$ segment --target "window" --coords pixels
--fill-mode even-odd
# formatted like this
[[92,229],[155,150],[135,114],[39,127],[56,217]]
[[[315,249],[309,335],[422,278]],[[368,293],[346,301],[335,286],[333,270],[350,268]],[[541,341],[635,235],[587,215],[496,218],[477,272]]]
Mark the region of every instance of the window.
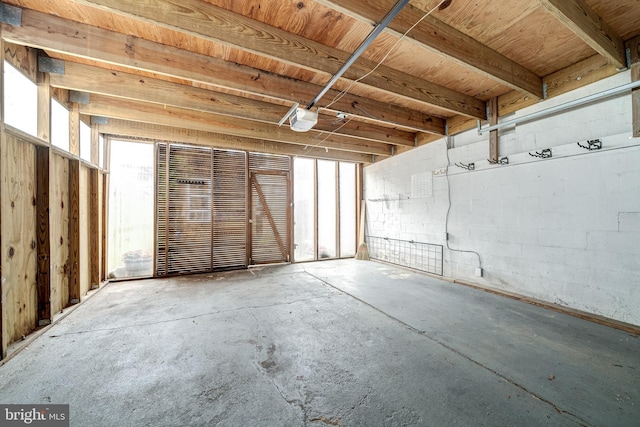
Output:
[[69,123],[70,115],[68,110],[61,103],[54,99],[51,99],[51,143],[55,146],[69,152],[70,145],[69,141],[70,129]]
[[294,158],[294,208],[295,212],[294,219],[294,261],[300,261],[315,260],[315,159]]
[[154,146],[149,144],[115,140],[111,142],[110,160],[111,164],[109,199],[109,250],[108,254],[109,272],[117,278],[126,277],[149,276],[153,275],[154,227]]
[[317,181],[318,193],[317,204],[318,226],[318,258],[333,258],[337,256],[337,246],[336,248],[337,237],[336,233],[337,227],[337,222],[336,211],[337,207],[336,192],[336,161],[317,160]]
[[4,115],[5,123],[34,136],[37,136],[37,109],[38,102],[37,85],[15,68],[8,61],[4,61]]
[[357,165],[352,163],[298,158],[294,158],[294,261],[305,261],[325,258],[348,257],[355,256],[357,220],[356,205],[356,177]]
[[352,163],[339,162],[339,183],[340,239],[340,257],[348,257],[355,256],[356,252],[356,224],[357,220],[356,205],[356,165]]

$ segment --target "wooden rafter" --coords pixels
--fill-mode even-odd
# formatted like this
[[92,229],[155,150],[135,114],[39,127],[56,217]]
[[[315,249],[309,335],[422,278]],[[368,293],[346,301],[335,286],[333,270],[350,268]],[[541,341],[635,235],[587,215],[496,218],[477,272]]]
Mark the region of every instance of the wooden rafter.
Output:
[[248,138],[176,127],[129,121],[117,119],[109,119],[107,124],[97,125],[97,130],[101,133],[118,137],[131,137],[135,138],[142,137],[153,140],[192,144],[216,148],[266,153],[280,155],[309,157],[369,164],[372,160],[372,155],[336,150],[326,150],[321,147],[307,147],[299,145]]
[[[310,99],[318,93],[320,86],[292,79],[181,49],[153,42],[30,10],[25,8],[22,13],[22,26],[16,26],[2,23],[2,37],[10,42],[35,47],[46,50],[123,66],[134,69],[250,93],[290,104]],[[399,106],[351,94],[347,94],[327,111],[334,113],[343,112],[366,122],[397,125],[410,129],[444,135],[444,120],[429,114]],[[332,89],[326,96],[334,99],[340,92]]]
[[[428,16],[407,35],[409,39],[430,50],[446,56],[455,61],[517,90],[523,91],[539,98],[543,97],[541,78],[531,71],[465,34],[439,20],[433,16]],[[354,18],[365,21],[375,21],[384,15],[389,6],[389,1],[381,0],[368,0],[364,2],[360,0],[319,0],[319,2],[341,10],[345,10]],[[389,24],[387,31],[403,34],[424,16],[425,12],[409,5]]]
[[268,124],[180,108],[136,101],[131,101],[99,95],[91,95],[91,103],[80,105],[80,112],[87,115],[108,117],[134,121],[187,128],[209,132],[220,133],[256,139],[260,139],[301,145],[309,147],[318,147],[384,156],[388,156],[392,154],[391,146],[383,143],[368,141],[336,134],[330,135],[323,132],[312,131],[305,133],[299,133],[292,131],[287,127],[279,127]]
[[[102,68],[65,61],[65,74],[51,74],[50,81],[52,86],[72,90],[168,105],[267,123],[276,125],[289,109],[289,107],[209,90],[123,72],[112,71]],[[365,139],[397,145],[413,146],[415,137],[414,133],[365,123],[349,123],[339,129],[339,124],[332,124],[336,117],[321,114],[321,120],[314,129],[329,132],[337,129],[336,133],[349,135]]]
[[[77,3],[101,8],[108,11],[148,22],[193,36],[240,48],[246,51],[325,75],[327,78],[347,60],[350,53],[321,44],[199,0],[183,0],[179,4],[168,0],[158,0],[152,3],[132,2],[128,0],[72,0]],[[485,103],[478,99],[412,76],[382,65],[357,84],[442,108],[452,112],[482,119],[486,118]],[[344,74],[345,79],[356,80],[375,68],[377,63],[361,58]]]
[[553,14],[556,18],[562,22],[587,44],[617,67],[626,67],[626,57],[623,40],[617,35],[609,25],[605,22],[582,0],[539,0],[541,4]]

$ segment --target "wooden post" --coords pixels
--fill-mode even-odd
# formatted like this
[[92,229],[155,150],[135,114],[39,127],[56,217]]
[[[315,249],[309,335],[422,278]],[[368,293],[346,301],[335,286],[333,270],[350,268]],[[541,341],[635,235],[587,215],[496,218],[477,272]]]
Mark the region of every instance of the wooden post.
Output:
[[[5,316],[5,309],[2,296],[4,294],[2,281],[0,276],[0,360],[4,359],[7,354],[7,338],[4,331],[3,320]],[[0,78],[0,159],[2,158],[5,141],[4,118],[4,78]],[[2,52],[2,59],[4,56],[4,42],[2,38],[2,27],[0,24],[0,52]],[[4,61],[0,59],[0,76],[4,77]],[[0,206],[2,206],[4,196],[2,193],[0,185]],[[4,179],[3,175],[4,171],[0,167],[0,182]],[[2,270],[2,256],[0,256],[0,273]],[[0,212],[0,230],[1,226],[2,216]]]
[[51,90],[49,74],[47,73],[38,72],[37,83],[38,97],[37,104],[37,118],[38,122],[37,127],[37,134],[39,138],[49,143],[51,142]]
[[97,125],[91,125],[91,135],[90,158],[90,162],[95,165],[99,167],[99,133]]
[[[636,37],[627,43],[627,47],[630,52],[631,80],[636,81],[640,80],[640,37]],[[633,132],[632,136],[636,138],[640,137],[640,88],[632,90],[632,118]]]
[[97,289],[100,284],[100,246],[101,238],[100,217],[101,213],[99,207],[99,181],[98,177],[99,171],[92,167],[89,171],[89,250],[90,266],[89,279],[90,289]]
[[72,107],[69,113],[69,150],[71,153],[80,156],[80,112],[78,103],[72,103]]
[[[492,162],[497,162],[499,157],[498,131],[494,130],[490,131],[489,152],[489,160]],[[493,97],[488,102],[489,110],[489,121],[491,126],[498,124],[498,97]]]
[[47,147],[36,147],[36,184],[37,238],[37,263],[38,267],[37,280],[38,318],[39,326],[51,324],[52,318],[50,301],[51,289],[51,255],[50,232],[49,201],[50,154],[50,149]]
[[73,159],[69,161],[69,261],[69,304],[75,304],[80,302],[80,205],[80,160]]

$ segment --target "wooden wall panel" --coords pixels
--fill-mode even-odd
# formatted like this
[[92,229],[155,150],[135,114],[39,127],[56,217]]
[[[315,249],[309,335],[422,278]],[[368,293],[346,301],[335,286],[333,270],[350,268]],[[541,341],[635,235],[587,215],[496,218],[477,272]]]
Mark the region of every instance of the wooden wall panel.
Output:
[[81,166],[80,171],[80,208],[79,212],[80,238],[80,249],[79,253],[80,273],[80,293],[81,299],[87,294],[90,289],[90,264],[89,213],[90,208],[89,199],[90,192],[89,183],[89,170],[86,166]]
[[35,167],[35,147],[29,143],[24,142],[13,136],[5,134],[0,161],[2,174],[0,185],[2,196],[1,214],[2,218],[1,233],[2,278],[4,282],[2,286],[3,350],[11,343],[26,335],[36,328],[38,319],[37,290],[36,274],[37,270],[36,244]]
[[69,305],[69,190],[68,186],[69,176],[69,160],[57,154],[52,154],[50,169],[50,221],[51,243],[51,310],[54,315]]

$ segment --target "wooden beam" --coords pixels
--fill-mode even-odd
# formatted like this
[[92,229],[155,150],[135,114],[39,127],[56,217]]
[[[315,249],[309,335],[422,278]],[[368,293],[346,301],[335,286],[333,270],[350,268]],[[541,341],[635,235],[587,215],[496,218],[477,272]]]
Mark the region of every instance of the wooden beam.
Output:
[[301,133],[295,132],[284,126],[283,127],[196,111],[172,107],[165,107],[154,104],[123,100],[96,95],[92,95],[90,104],[81,105],[80,109],[83,114],[93,115],[149,123],[179,127],[258,139],[332,149],[387,156],[392,154],[390,145],[339,135],[315,131]]
[[[51,86],[72,90],[118,97],[133,100],[167,105],[275,124],[287,113],[290,107],[213,91],[152,78],[66,61],[64,74],[51,74]],[[319,123],[313,129],[331,131],[338,129],[336,133],[355,136],[365,139],[396,145],[413,145],[414,133],[365,123],[351,122],[339,129],[339,124],[332,124],[336,118],[321,114]]]
[[[498,131],[494,130],[490,131],[489,148],[489,160],[493,162],[497,162],[499,155],[499,148]],[[494,97],[489,100],[489,121],[490,125],[494,125],[498,124],[498,97]]]
[[80,160],[72,158],[69,162],[69,251],[69,258],[68,262],[69,272],[69,304],[75,304],[80,302],[81,293],[80,288]]
[[[492,79],[500,82],[516,90],[522,91],[539,98],[543,98],[542,82],[540,77],[528,69],[504,56],[469,36],[437,19],[433,16],[428,16],[407,34],[406,39],[412,41],[420,46],[444,56]],[[370,22],[376,22],[389,10],[391,3],[387,0],[368,0],[364,2],[360,0],[317,0],[332,8],[340,10],[361,21]],[[423,17],[425,12],[409,4],[390,23],[386,31],[400,35],[404,33]],[[482,119],[487,118],[475,116]]]
[[540,0],[541,4],[555,17],[565,25],[587,44],[617,67],[626,68],[626,55],[623,41],[607,23],[592,9],[588,6],[584,0]]
[[37,263],[38,267],[37,278],[38,320],[39,326],[50,324],[53,318],[51,310],[51,255],[50,232],[49,201],[50,157],[50,149],[47,147],[36,147],[36,203],[37,225],[36,233],[37,237]]
[[[628,42],[627,45],[630,53],[631,71],[631,80],[636,81],[640,80],[640,37],[636,37]],[[632,136],[635,138],[640,138],[640,89],[634,89],[632,92],[632,121],[633,131]]]
[[[215,42],[233,46],[264,57],[282,62],[330,77],[349,57],[351,53],[342,51],[302,37],[200,0],[183,0],[179,4],[169,0],[157,0],[151,3],[132,2],[128,0],[73,0],[77,3],[100,8],[107,11],[152,23],[159,26]],[[448,111],[485,119],[485,102],[475,98],[382,65],[376,68],[378,64],[361,57],[344,73],[344,79],[354,81],[374,70],[357,85],[361,86],[433,105]]]
[[[2,23],[2,37],[13,42],[42,49],[124,66],[135,69],[246,92],[291,104],[312,99],[320,90],[320,86],[274,74],[181,49],[98,28],[26,9],[22,12],[22,26],[18,27]],[[444,123],[442,119],[419,111],[351,94],[347,94],[330,108],[331,113],[343,112],[372,123],[391,123],[411,129],[444,134]],[[336,90],[330,90],[326,96],[332,99],[340,93]]]
[[181,143],[186,143],[217,148],[269,153],[273,154],[337,160],[359,163],[371,163],[371,155],[335,150],[328,150],[318,147],[305,147],[300,145],[283,143],[247,138],[202,131],[159,125],[127,121],[116,119],[110,119],[108,124],[97,126],[101,133],[118,137],[131,137]]

